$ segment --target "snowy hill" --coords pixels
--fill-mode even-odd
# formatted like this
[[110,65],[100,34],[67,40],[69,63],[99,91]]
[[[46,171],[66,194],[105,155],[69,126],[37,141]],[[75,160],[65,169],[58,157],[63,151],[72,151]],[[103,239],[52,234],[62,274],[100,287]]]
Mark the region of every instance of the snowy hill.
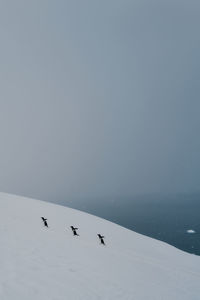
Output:
[[[112,223],[96,217],[79,211],[41,201],[4,194],[0,194],[0,300],[7,300],[62,300],[95,299],[166,300],[200,299],[200,257],[183,252],[171,246],[159,241],[143,236]],[[97,233],[105,235],[106,246],[100,245]],[[78,227],[80,236],[72,236],[71,225]],[[42,215],[48,219],[49,228],[44,227],[41,219]]]

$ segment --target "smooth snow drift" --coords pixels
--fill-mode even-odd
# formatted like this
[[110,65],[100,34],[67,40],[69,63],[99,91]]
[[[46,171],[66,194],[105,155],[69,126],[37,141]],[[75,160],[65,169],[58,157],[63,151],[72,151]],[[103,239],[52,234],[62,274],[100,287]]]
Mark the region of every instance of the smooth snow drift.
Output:
[[[41,201],[3,194],[0,195],[0,300],[75,300],[94,299],[147,300],[200,300],[200,257],[183,252],[171,246],[159,241],[143,236],[112,223],[96,217],[79,211]],[[79,236],[73,236],[70,226],[76,226],[79,230]],[[102,234],[105,238],[106,246],[100,244],[97,234]],[[47,217],[49,228],[45,227],[40,217]]]

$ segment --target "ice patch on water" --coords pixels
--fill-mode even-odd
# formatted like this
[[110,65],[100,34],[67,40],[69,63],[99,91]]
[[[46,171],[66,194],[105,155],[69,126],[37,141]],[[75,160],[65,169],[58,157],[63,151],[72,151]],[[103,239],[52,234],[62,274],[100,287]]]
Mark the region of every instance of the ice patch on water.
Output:
[[188,232],[187,233],[193,234],[196,233],[195,230],[190,229],[186,231]]

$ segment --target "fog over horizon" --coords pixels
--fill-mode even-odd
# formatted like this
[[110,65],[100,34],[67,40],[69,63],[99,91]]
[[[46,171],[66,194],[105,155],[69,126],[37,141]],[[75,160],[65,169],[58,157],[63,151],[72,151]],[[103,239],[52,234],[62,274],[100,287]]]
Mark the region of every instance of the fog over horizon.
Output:
[[0,136],[1,140],[0,155],[0,191],[61,203],[65,200],[100,199],[118,199],[125,197],[130,199],[136,195],[149,194],[178,194],[200,193],[200,140],[199,136],[200,126],[200,34],[200,2],[195,0],[188,1],[168,0],[134,0],[80,1],[68,0],[4,1],[0,1],[0,37],[1,41],[0,58]]

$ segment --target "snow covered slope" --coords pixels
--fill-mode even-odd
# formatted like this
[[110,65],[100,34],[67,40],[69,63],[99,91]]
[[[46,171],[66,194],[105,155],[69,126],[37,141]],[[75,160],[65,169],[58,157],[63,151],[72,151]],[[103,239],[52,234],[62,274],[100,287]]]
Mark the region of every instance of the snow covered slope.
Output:
[[[200,299],[200,257],[185,253],[171,246],[159,241],[143,236],[112,223],[88,214],[75,210],[41,201],[4,194],[0,194],[0,300],[7,300],[47,300],[110,299],[122,299],[139,300],[143,299],[162,300],[189,300]],[[80,237],[73,237],[70,225],[78,226]],[[106,246],[100,245],[97,233],[105,235]],[[48,219],[49,228],[44,227],[41,219],[42,215]]]

